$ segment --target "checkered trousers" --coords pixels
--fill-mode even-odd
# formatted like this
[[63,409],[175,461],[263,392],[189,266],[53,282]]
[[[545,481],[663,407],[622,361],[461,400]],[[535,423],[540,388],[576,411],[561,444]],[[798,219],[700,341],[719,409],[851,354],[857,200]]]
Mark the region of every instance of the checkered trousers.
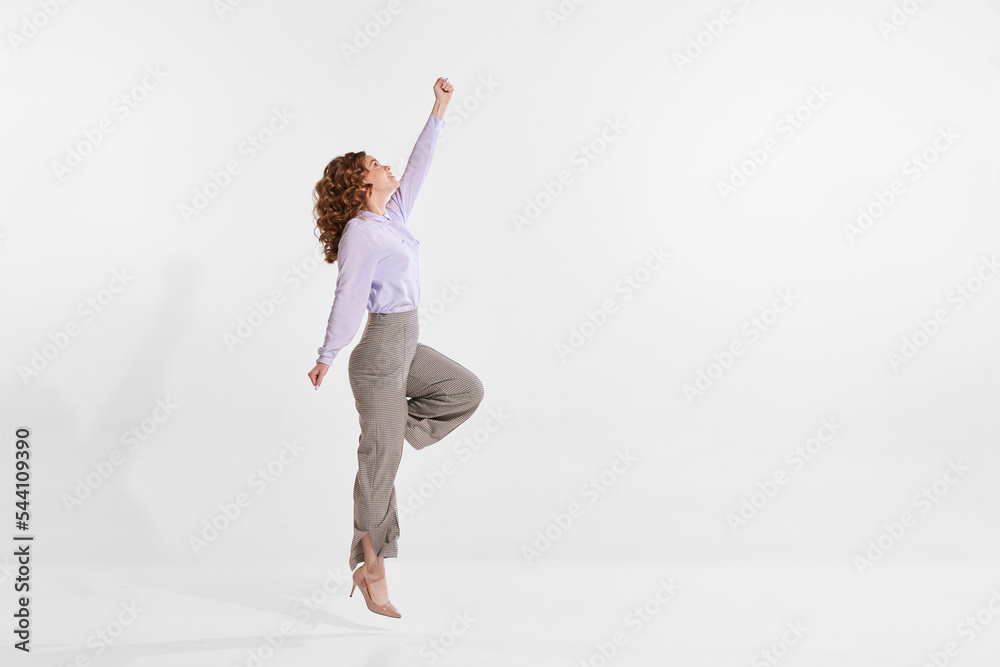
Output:
[[358,469],[354,489],[354,531],[349,560],[351,571],[364,560],[361,538],[368,532],[377,557],[397,557],[399,530],[394,480],[401,458],[404,440],[417,450],[436,443],[468,419],[476,410],[485,395],[483,385],[474,373],[432,348],[418,342],[418,316],[415,310],[393,313],[369,313],[364,332],[349,357],[348,374],[359,417],[361,436],[358,452]]

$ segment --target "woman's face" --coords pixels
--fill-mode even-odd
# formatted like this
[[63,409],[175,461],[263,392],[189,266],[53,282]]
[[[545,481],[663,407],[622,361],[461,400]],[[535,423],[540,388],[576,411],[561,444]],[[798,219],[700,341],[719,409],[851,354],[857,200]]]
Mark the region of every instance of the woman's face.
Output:
[[368,171],[362,182],[372,183],[374,190],[391,191],[395,190],[398,186],[398,181],[391,171],[388,165],[382,165],[378,160],[371,156],[366,156]]

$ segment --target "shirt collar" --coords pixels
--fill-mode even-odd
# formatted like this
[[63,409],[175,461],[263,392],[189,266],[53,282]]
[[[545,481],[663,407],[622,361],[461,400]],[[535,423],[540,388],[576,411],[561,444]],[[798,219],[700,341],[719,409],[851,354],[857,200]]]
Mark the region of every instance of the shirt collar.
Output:
[[361,209],[359,212],[359,216],[381,221],[388,221],[388,217],[385,215],[378,215],[378,214],[366,209]]

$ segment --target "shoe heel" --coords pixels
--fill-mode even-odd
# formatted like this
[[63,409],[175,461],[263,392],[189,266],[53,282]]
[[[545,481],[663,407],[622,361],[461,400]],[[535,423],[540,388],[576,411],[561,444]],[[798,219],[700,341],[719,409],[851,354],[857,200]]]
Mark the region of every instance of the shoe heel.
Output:
[[364,574],[364,565],[355,570],[352,576],[353,584],[351,594],[353,596],[354,587],[358,587],[363,595],[367,608],[374,613],[395,618],[401,618],[401,615],[391,602],[384,605],[377,605],[372,601]]

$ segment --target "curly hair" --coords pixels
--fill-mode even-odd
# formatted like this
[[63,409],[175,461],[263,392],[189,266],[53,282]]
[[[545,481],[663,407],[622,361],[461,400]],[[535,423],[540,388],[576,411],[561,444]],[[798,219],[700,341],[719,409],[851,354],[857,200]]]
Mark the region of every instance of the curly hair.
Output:
[[331,265],[337,260],[340,240],[347,222],[357,215],[366,202],[373,188],[372,184],[362,182],[368,171],[366,164],[366,153],[362,151],[347,153],[332,160],[325,167],[323,176],[317,183],[314,189],[314,207],[315,229],[319,231],[318,238],[324,247],[325,261]]

